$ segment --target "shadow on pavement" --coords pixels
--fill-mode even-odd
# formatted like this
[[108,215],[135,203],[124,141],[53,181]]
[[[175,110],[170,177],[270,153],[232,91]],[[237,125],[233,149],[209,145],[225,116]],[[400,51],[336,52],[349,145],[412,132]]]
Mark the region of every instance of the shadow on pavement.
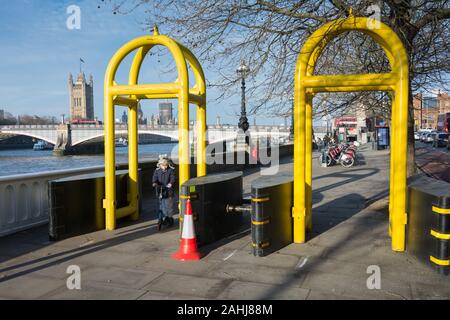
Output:
[[[80,247],[64,251],[47,256],[34,259],[26,262],[20,263],[7,267],[0,268],[0,274],[7,273],[6,275],[0,278],[0,283],[15,278],[53,266],[57,265],[81,256],[116,246],[126,242],[135,240],[153,235],[158,234],[156,223],[131,230],[122,232],[122,234],[110,239],[107,239]],[[18,272],[13,274],[8,274],[15,270],[29,266],[30,268]],[[10,258],[12,259],[24,254],[25,253],[19,252],[18,254]],[[37,230],[37,232],[43,233],[47,231],[47,229],[43,230]],[[45,247],[49,244],[45,245],[42,245],[41,248]],[[40,264],[37,266],[32,266],[36,264]],[[37,250],[40,248],[36,248],[33,250]]]
[[[366,230],[376,228],[383,223],[384,219],[374,219],[363,217],[364,218],[357,219],[352,223],[354,232],[348,232],[338,241],[330,246],[327,246],[327,251],[335,255],[347,250],[353,250],[354,252],[358,252],[358,248],[367,247],[373,244],[374,239],[370,237],[358,237],[368,231]],[[274,286],[265,292],[259,299],[273,299],[282,292],[292,287],[291,283],[300,279],[300,281],[304,280],[308,272],[314,272],[317,266],[327,258],[319,258],[305,260],[304,266],[295,269],[287,276],[283,284],[276,286]],[[313,231],[320,231],[319,235],[325,233],[338,224],[331,226],[321,224],[321,222],[327,221],[327,216],[326,213],[322,216],[313,216]],[[357,208],[345,210],[342,214],[337,215],[345,218],[341,222],[360,212],[363,209]],[[345,268],[345,261],[340,264],[336,263],[336,271]],[[342,204],[342,199],[337,199],[329,204],[339,206]],[[349,199],[359,195],[352,194],[354,195],[349,195]],[[387,208],[383,208],[382,211],[387,211]],[[318,225],[317,229],[315,229],[314,225]],[[354,241],[357,237],[359,241]],[[311,241],[311,237],[308,241]]]

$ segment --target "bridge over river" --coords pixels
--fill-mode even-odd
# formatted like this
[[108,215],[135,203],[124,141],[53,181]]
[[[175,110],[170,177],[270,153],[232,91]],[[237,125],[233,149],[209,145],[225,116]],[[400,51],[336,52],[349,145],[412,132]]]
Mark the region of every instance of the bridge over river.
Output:
[[[75,153],[85,151],[93,146],[101,146],[104,138],[104,129],[103,125],[87,124],[82,125],[78,124],[71,125],[67,124],[61,124],[57,125],[18,125],[0,126],[0,140],[19,135],[32,137],[55,145],[55,150],[60,150],[63,155],[66,151]],[[146,140],[147,142],[170,141],[178,141],[179,133],[178,125],[140,125],[138,131],[140,141]],[[249,128],[250,136],[254,139],[267,137],[273,142],[282,142],[288,139],[290,132],[290,126],[271,126],[257,125]],[[224,141],[230,141],[235,140],[239,131],[238,127],[234,125],[208,125],[206,135],[208,144],[212,144]],[[117,124],[115,128],[115,133],[117,137],[126,137],[128,134],[128,128],[126,124]],[[193,124],[190,129],[190,138],[192,143],[194,143],[196,134],[196,129]]]

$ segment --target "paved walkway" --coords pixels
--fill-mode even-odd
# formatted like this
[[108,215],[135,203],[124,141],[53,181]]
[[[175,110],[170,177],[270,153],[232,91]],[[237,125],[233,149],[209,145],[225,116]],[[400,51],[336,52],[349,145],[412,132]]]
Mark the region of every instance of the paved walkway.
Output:
[[420,170],[432,177],[436,179],[442,180],[450,183],[450,151],[446,148],[435,148],[430,146],[432,145],[419,142],[416,142],[416,162]]
[[[177,229],[156,233],[155,220],[148,213],[144,221],[122,227],[113,232],[101,231],[49,244],[45,226],[0,239],[0,298],[79,299],[418,299],[450,298],[450,279],[438,275],[407,254],[391,252],[388,232],[386,192],[388,188],[388,153],[384,151],[372,151],[367,149],[361,153],[360,164],[348,170],[341,167],[320,168],[315,158],[313,162],[313,201],[313,231],[307,244],[292,244],[264,258],[254,257],[251,252],[251,238],[248,231],[201,250],[206,256],[199,262],[176,262],[169,257],[177,250]],[[66,285],[68,265],[78,265],[81,269],[81,290],[68,290]],[[381,289],[367,289],[368,266],[378,266],[381,271]],[[250,181],[259,176],[259,172],[249,172],[245,178],[245,190],[249,193]],[[292,162],[286,159],[279,170],[292,171]]]

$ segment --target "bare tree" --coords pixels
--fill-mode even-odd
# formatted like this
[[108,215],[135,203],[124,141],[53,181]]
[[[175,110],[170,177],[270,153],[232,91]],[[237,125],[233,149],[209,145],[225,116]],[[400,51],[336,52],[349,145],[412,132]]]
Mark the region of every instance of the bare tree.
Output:
[[[302,45],[310,34],[326,22],[348,15],[349,9],[357,16],[373,16],[373,5],[378,5],[381,15],[380,19],[394,29],[403,41],[409,56],[410,66],[410,93],[420,90],[431,92],[436,86],[449,91],[448,80],[450,66],[449,29],[450,8],[448,0],[299,0],[295,1],[283,0],[158,0],[110,0],[114,13],[128,14],[136,10],[146,10],[150,19],[142,23],[149,25],[158,24],[162,30],[184,43],[198,55],[205,66],[220,75],[219,81],[210,82],[208,86],[220,86],[222,94],[219,99],[236,94],[237,77],[232,66],[236,66],[244,58],[252,67],[249,82],[249,102],[253,113],[269,111],[273,114],[282,116],[290,113],[289,97],[292,93],[295,64]],[[316,70],[317,74],[384,72],[389,70],[389,65],[381,48],[371,39],[357,32],[341,35],[330,43],[321,56]],[[343,112],[356,101],[364,101],[364,106],[375,113],[385,113],[388,117],[391,109],[386,107],[389,98],[386,94],[364,92],[351,94],[319,95],[318,99],[327,102],[315,104],[321,106],[314,109],[316,117],[335,112]],[[409,147],[409,174],[414,173],[413,103],[410,94]]]
[[29,115],[26,114],[18,116],[18,122],[22,125],[43,125],[54,124],[56,118],[47,116],[42,117],[35,115]]

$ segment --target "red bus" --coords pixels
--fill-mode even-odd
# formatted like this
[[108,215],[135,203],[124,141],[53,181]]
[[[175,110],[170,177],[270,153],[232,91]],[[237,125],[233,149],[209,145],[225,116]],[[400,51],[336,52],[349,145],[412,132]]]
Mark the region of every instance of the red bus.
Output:
[[450,112],[441,114],[438,115],[437,124],[437,130],[443,132],[449,133],[450,131]]
[[102,123],[102,122],[97,120],[81,119],[75,119],[71,121],[71,124],[88,124],[101,125]]

